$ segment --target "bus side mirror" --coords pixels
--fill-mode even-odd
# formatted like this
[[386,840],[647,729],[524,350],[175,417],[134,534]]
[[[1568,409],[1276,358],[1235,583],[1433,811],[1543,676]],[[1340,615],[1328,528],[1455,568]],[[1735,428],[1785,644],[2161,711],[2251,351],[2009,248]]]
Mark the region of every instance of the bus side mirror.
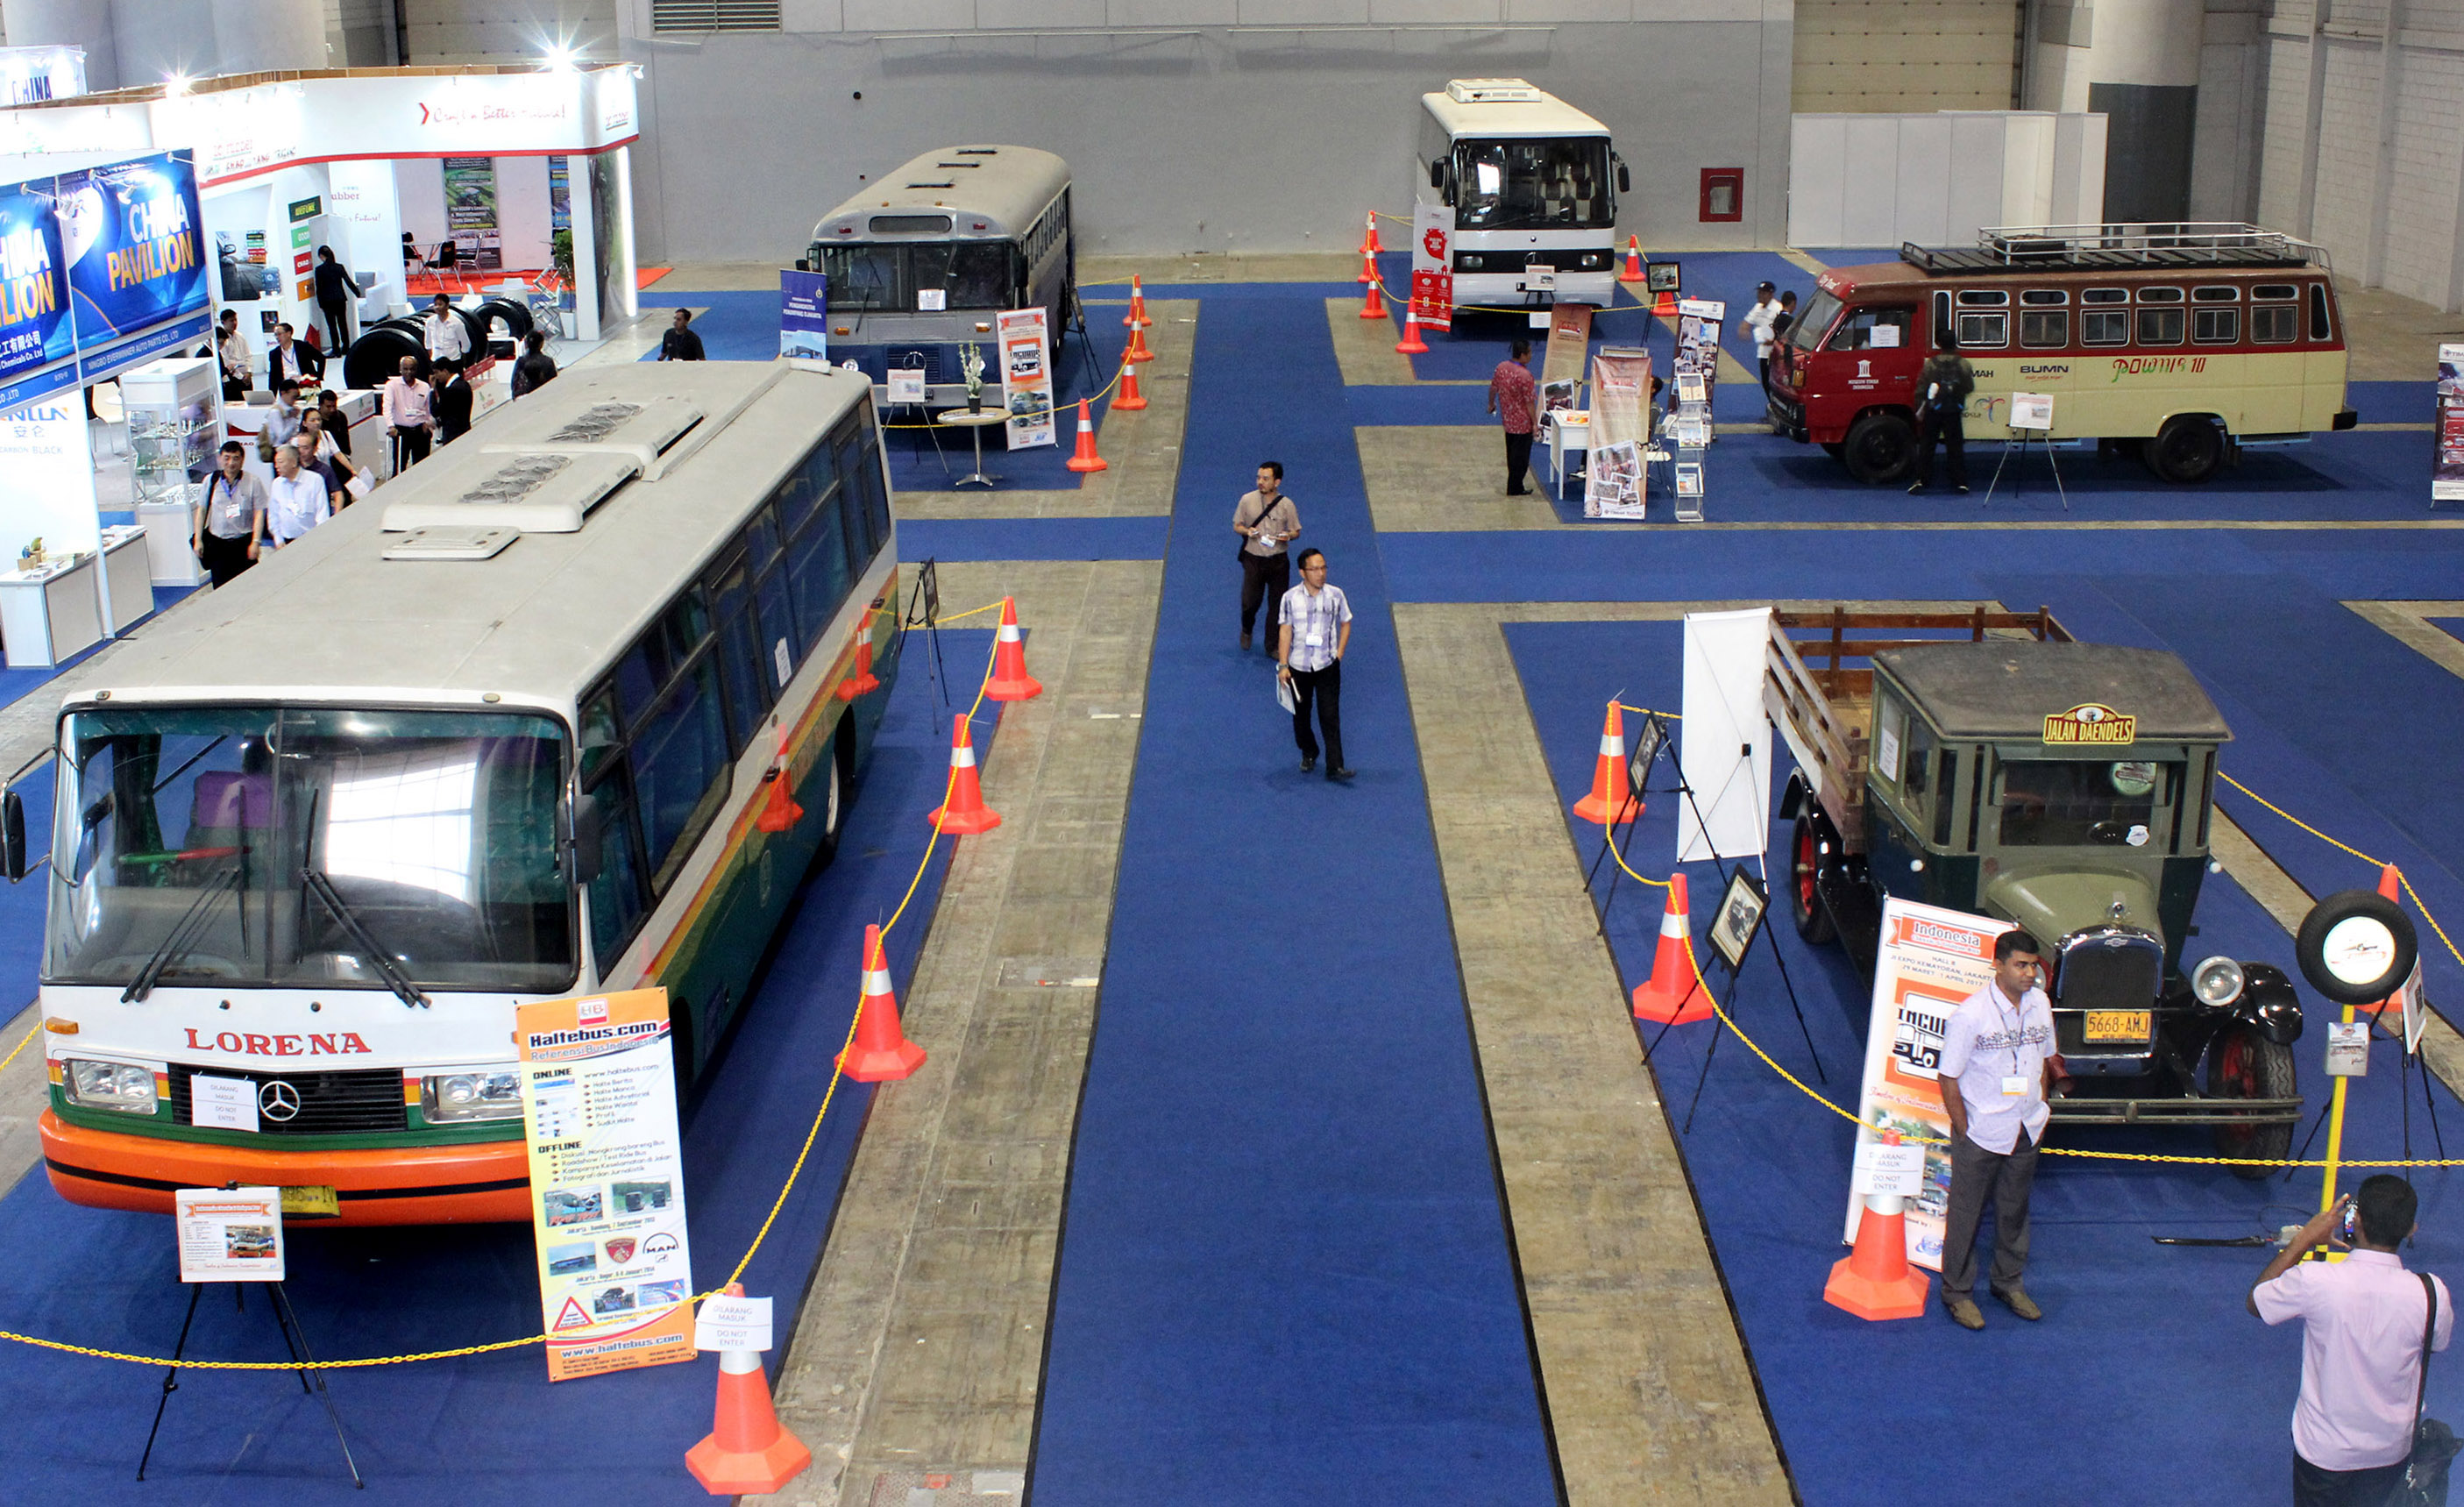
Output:
[[574,882],[585,885],[594,881],[602,872],[604,864],[604,830],[597,804],[577,804],[573,809],[573,831]]
[[1631,192],[1631,181],[1628,167],[1619,158],[1616,165],[1616,180],[1617,188],[1620,193]]
[[1432,159],[1429,165],[1429,176],[1430,188],[1441,189],[1444,186],[1444,159]]
[[25,816],[22,799],[13,789],[0,796],[0,872],[12,883],[21,880],[28,872]]
[[795,263],[795,270],[803,273],[809,273],[811,269],[808,258],[798,258]]

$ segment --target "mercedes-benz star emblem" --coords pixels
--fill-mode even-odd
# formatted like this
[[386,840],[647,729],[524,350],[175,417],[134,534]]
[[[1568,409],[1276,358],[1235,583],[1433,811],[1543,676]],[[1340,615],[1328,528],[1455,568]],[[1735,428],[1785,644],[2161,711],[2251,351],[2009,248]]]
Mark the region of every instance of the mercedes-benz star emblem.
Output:
[[259,1095],[259,1110],[263,1118],[279,1122],[292,1120],[300,1110],[301,1102],[297,1092],[294,1086],[284,1080],[271,1080],[262,1085]]

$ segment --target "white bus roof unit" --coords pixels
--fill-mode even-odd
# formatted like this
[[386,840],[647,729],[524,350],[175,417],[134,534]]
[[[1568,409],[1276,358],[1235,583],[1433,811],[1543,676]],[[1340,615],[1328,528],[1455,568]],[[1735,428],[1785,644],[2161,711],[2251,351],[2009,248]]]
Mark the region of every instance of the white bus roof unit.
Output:
[[926,240],[998,239],[1023,234],[1070,182],[1067,162],[1053,153],[1017,145],[958,145],[927,152],[877,178],[867,189],[847,199],[817,222],[812,239],[825,243],[843,239],[911,236]]
[[[1451,138],[1525,139],[1606,136],[1610,133],[1601,122],[1551,95],[1516,80],[1456,80],[1446,93],[1425,93],[1421,98],[1425,110]],[[1529,94],[1508,99],[1463,100],[1450,92],[1462,85],[1519,85]]]

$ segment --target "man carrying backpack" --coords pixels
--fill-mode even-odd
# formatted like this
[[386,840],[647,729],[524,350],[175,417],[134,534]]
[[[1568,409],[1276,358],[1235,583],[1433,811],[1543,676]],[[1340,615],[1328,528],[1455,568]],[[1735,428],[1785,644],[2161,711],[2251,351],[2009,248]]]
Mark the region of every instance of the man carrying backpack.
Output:
[[1928,360],[1918,380],[1918,439],[1917,478],[1907,490],[1912,494],[1923,494],[1931,483],[1934,447],[1938,438],[1947,449],[1948,479],[1958,494],[1969,492],[1964,449],[1963,409],[1975,385],[1972,368],[1960,353],[1956,332],[1947,328],[1939,334],[1937,353]]

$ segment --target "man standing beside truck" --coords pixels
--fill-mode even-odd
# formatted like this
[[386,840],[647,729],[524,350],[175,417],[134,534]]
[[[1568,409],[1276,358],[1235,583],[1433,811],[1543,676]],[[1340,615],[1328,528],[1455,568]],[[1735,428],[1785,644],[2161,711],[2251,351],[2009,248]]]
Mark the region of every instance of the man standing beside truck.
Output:
[[1991,1293],[2023,1320],[2039,1320],[2043,1313],[2020,1286],[2029,1246],[2028,1207],[2041,1137],[2051,1116],[2047,1103],[2056,1041],[2050,1005],[2041,987],[2043,945],[2029,932],[2014,928],[1994,942],[1994,978],[1956,1008],[1946,1028],[1936,1081],[1950,1123],[1952,1166],[1942,1263],[1942,1298],[1952,1319],[1966,1329],[1982,1330],[1985,1321],[1972,1297],[1977,1229],[1988,1198],[1995,1205],[1995,1251],[1989,1279]]
[[1957,332],[1947,328],[1940,332],[1938,352],[1927,361],[1918,379],[1919,409],[1917,478],[1908,491],[1920,495],[1931,484],[1934,447],[1938,438],[1947,451],[1948,480],[1957,493],[1969,492],[1964,448],[1964,408],[1976,384],[1973,369],[1961,353]]

